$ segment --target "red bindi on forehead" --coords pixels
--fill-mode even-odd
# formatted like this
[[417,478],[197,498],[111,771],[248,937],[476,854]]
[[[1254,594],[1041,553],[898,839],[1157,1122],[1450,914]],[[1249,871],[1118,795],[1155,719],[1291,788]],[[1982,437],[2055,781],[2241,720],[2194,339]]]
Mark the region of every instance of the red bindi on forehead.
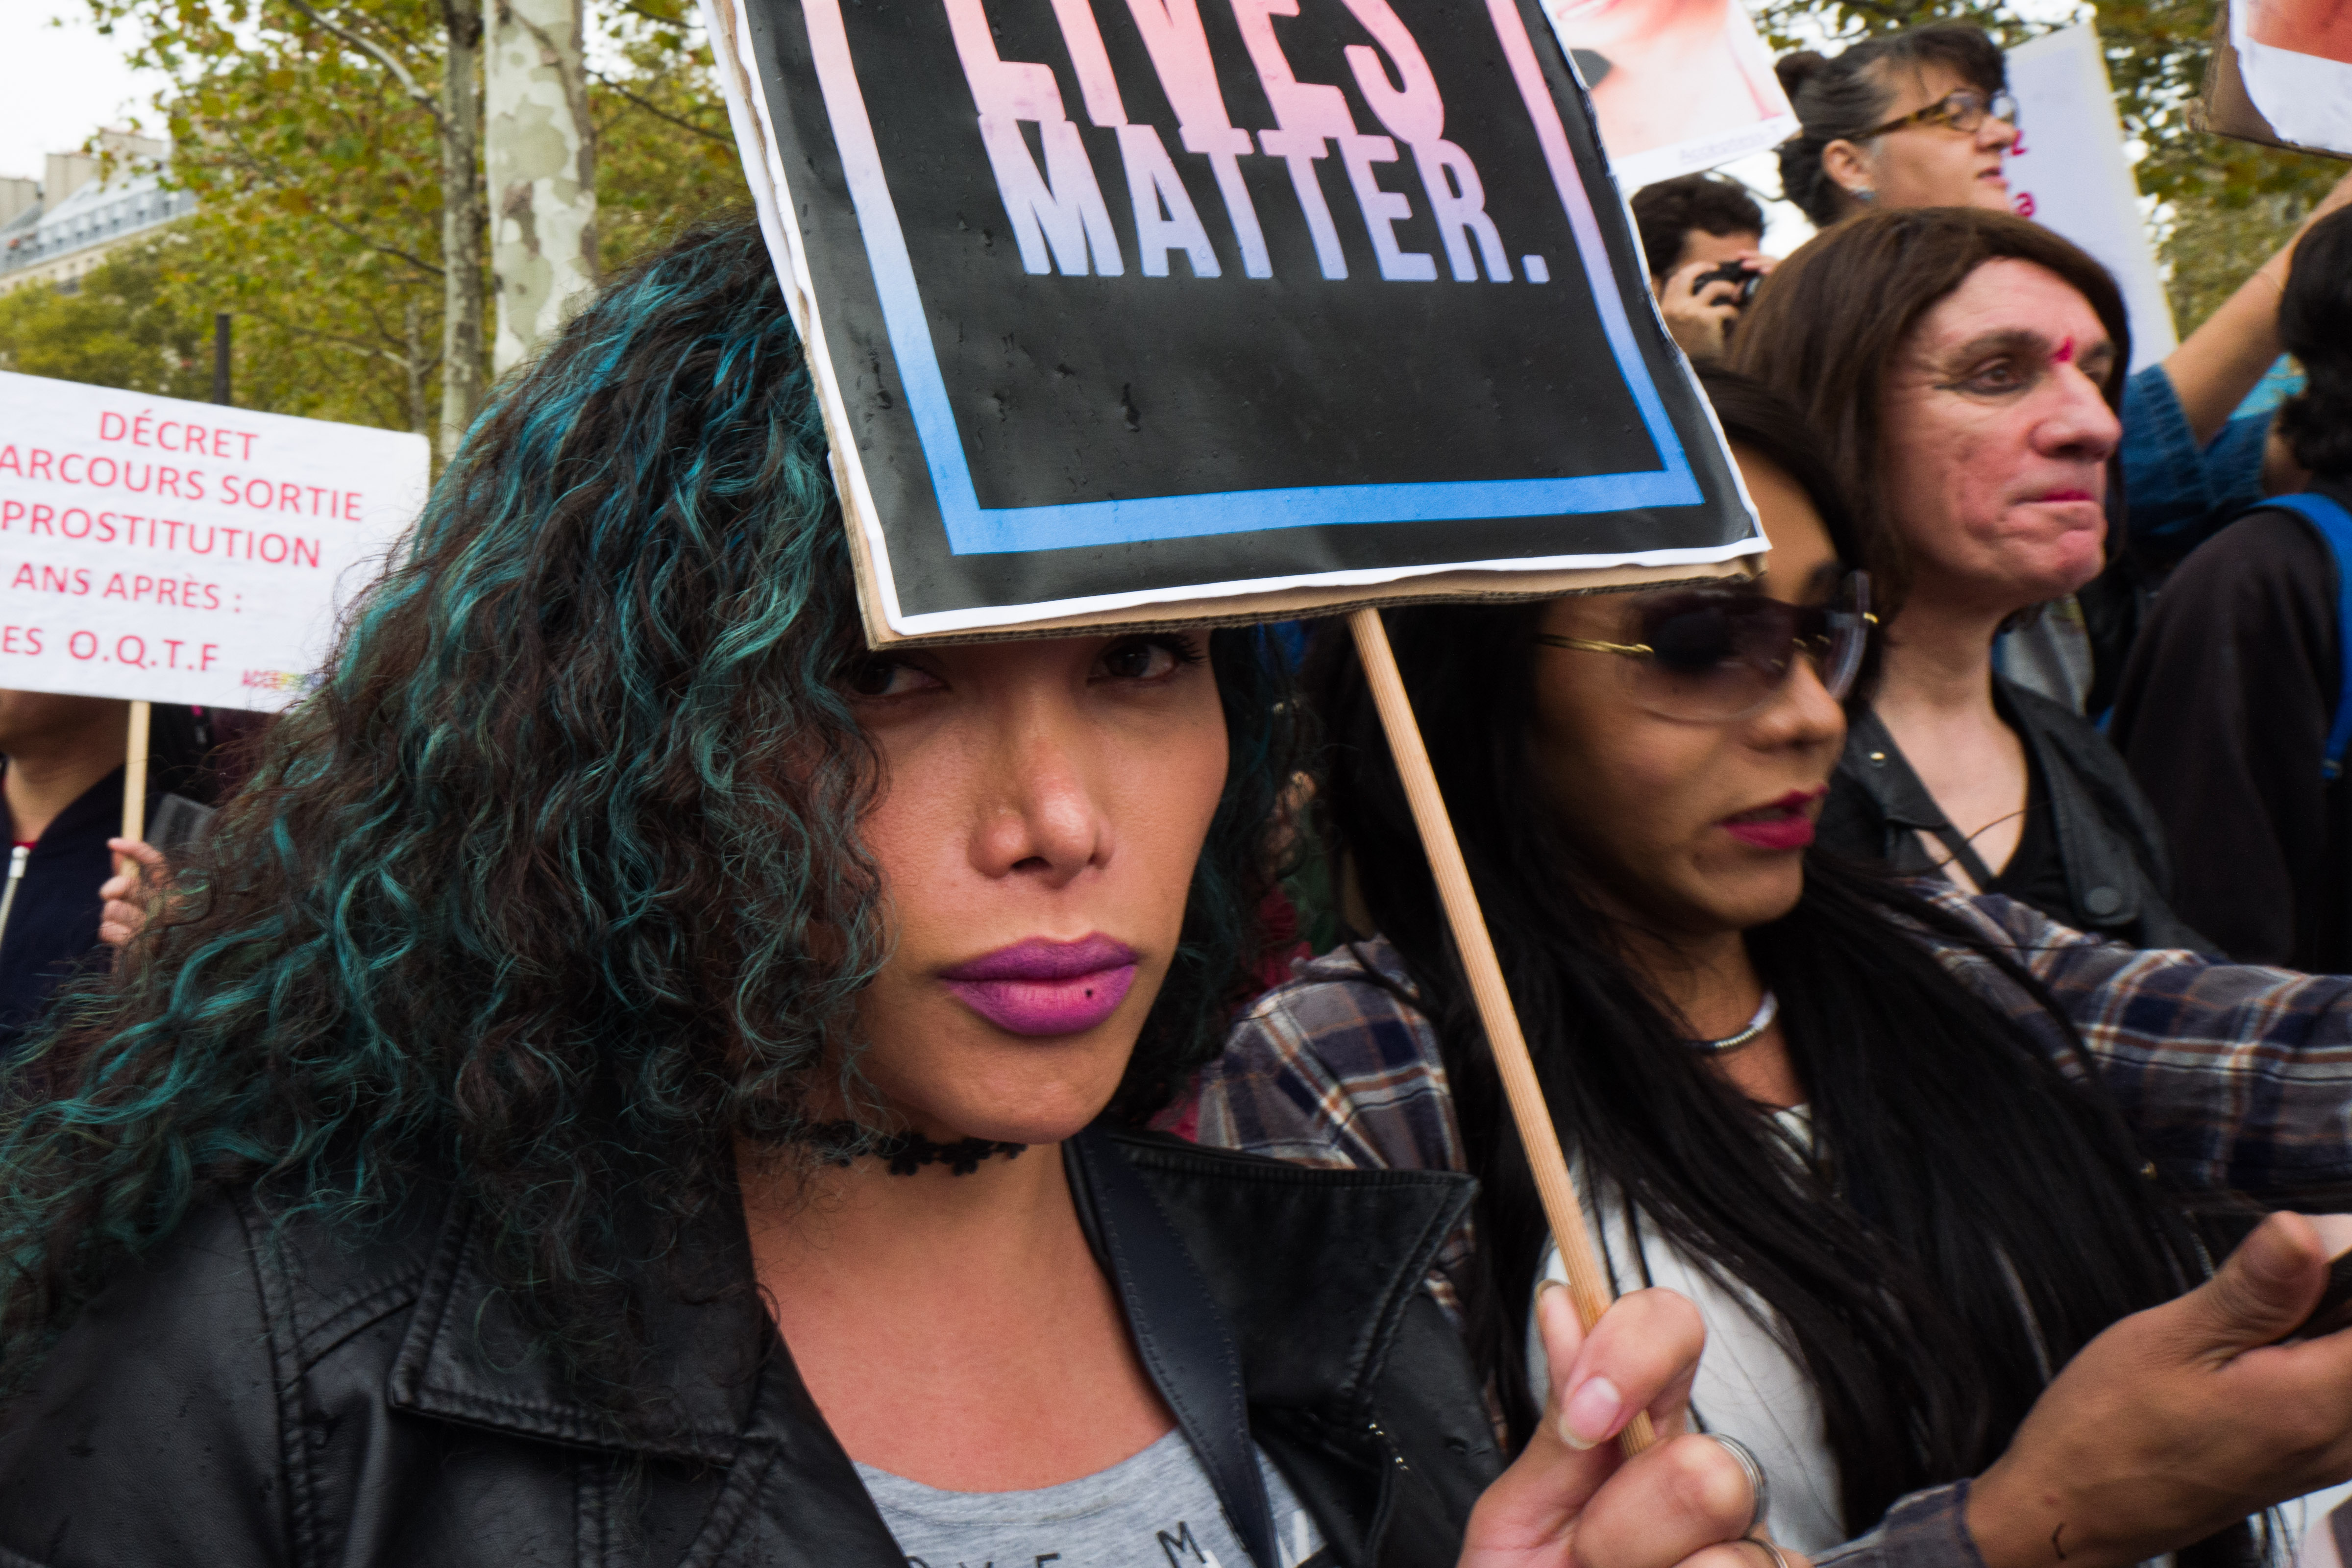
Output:
[[2053,362],[2062,364],[2072,363],[2074,359],[2075,348],[2075,338],[2069,334],[2059,345],[2053,355]]

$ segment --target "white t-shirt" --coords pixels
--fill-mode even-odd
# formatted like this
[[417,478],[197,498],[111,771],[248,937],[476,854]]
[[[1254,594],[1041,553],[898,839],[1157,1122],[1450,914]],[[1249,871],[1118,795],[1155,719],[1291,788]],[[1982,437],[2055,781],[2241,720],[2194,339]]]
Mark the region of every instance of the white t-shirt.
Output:
[[[1145,1449],[1099,1472],[1046,1488],[1008,1492],[960,1492],[935,1488],[860,1463],[857,1470],[904,1554],[907,1568],[1249,1568],[1250,1559],[1229,1523],[1207,1477],[1181,1430],[1172,1430]],[[1276,1469],[1260,1453],[1258,1460],[1275,1521],[1280,1568],[1323,1568],[1328,1559],[1315,1522]]]
[[[1706,1327],[1706,1342],[1691,1394],[1691,1407],[1706,1429],[1737,1438],[1753,1452],[1770,1482],[1770,1532],[1780,1545],[1811,1554],[1850,1538],[1842,1522],[1837,1468],[1825,1441],[1822,1413],[1810,1377],[1766,1328],[1770,1310],[1746,1291],[1736,1295],[1690,1263],[1685,1255],[1643,1226],[1638,1237],[1622,1205],[1594,1206],[1591,1182],[1579,1179],[1588,1218],[1620,1291],[1652,1284],[1678,1291],[1697,1306]],[[1548,1361],[1534,1325],[1531,1302],[1528,1342],[1530,1385],[1539,1405],[1549,1391]],[[1776,1112],[1776,1120],[1801,1148],[1810,1144],[1811,1127],[1806,1107]],[[1556,1248],[1547,1242],[1539,1279],[1566,1280],[1565,1267]]]

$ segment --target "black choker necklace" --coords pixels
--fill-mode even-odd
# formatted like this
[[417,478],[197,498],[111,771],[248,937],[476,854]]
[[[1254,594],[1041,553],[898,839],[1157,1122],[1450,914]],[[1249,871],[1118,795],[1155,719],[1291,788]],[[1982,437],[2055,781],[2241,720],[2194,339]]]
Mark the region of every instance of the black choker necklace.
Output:
[[[981,1163],[994,1156],[1017,1157],[1028,1145],[969,1137],[950,1142],[939,1142],[917,1133],[878,1134],[850,1122],[832,1122],[812,1130],[817,1142],[836,1148],[864,1142],[864,1152],[887,1160],[889,1174],[912,1175],[930,1164],[946,1164],[953,1176],[975,1173]],[[845,1152],[827,1155],[827,1163],[847,1167],[853,1157]]]

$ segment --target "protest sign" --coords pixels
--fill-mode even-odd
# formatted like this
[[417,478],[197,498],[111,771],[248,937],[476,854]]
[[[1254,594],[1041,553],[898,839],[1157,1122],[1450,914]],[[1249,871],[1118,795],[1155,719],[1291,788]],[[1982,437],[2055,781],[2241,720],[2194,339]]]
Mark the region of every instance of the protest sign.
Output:
[[419,511],[427,482],[428,447],[420,437],[0,373],[0,687],[241,709],[277,710],[307,691],[329,647],[338,594],[354,588]]
[[2238,139],[2339,156],[2352,155],[2352,5],[2341,0],[2239,0],[2225,5],[2216,23],[2214,50],[2192,121],[2201,129]]
[[2106,267],[2124,294],[2131,327],[2133,372],[2162,360],[2179,345],[2169,304],[2157,265],[2095,26],[2085,24],[2054,30],[2007,52],[2008,85],[2019,103],[2019,140],[2009,149],[2004,168],[2016,211],[2072,240]]
[[1558,38],[1570,52],[1586,86],[1612,171],[1624,190],[1706,169],[1778,145],[1799,130],[1799,122],[1774,70],[1773,58],[1738,0],[1547,0],[1546,11]]
[[1761,543],[1709,414],[1662,329],[1569,64],[1532,0],[948,0],[921,6],[844,5],[840,0],[705,0],[739,142],[818,386],[873,639],[1265,613],[1401,597],[1559,590],[1560,571],[1724,573]]

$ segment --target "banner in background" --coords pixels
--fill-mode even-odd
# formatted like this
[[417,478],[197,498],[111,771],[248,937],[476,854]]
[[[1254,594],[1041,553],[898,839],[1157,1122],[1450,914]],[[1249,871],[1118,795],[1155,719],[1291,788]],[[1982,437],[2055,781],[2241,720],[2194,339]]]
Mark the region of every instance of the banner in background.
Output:
[[2179,343],[2170,308],[2156,262],[2095,28],[2086,24],[2053,31],[2007,52],[2008,85],[2019,102],[2021,136],[2010,151],[2004,168],[2016,210],[2072,240],[2109,268],[2122,290],[2131,323],[2133,372],[2166,358]]
[[428,480],[428,446],[422,437],[0,373],[0,688],[256,710],[281,709],[311,687],[330,645],[339,596],[359,587],[421,508]]
[[1243,616],[1388,599],[1560,591],[1522,573],[1601,570],[1689,577],[1730,570],[1762,543],[1709,413],[1663,331],[1570,69],[1533,0],[950,0],[909,6],[824,0],[705,0],[740,147],[819,387],[874,640],[1086,624]]
[[1570,50],[1588,91],[1612,168],[1626,194],[1654,182],[1708,168],[1780,144],[1800,128],[1773,68],[1773,58],[1738,0],[1546,0],[1547,15],[1562,46]]

